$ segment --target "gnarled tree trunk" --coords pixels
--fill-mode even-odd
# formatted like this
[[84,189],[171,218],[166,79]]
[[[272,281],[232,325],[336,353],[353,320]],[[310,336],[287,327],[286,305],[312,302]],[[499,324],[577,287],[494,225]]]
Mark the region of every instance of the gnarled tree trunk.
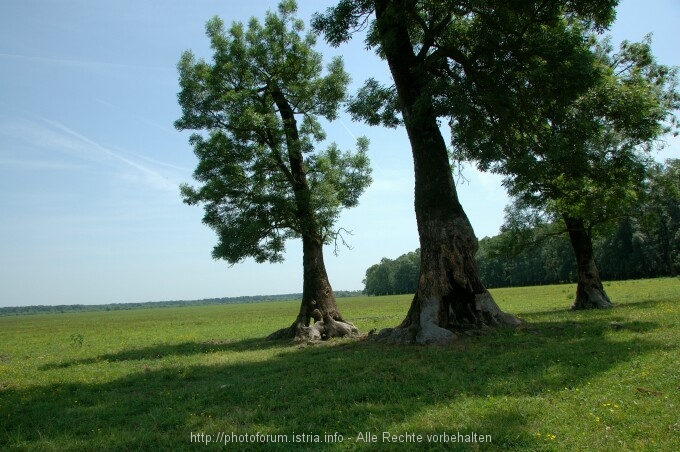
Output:
[[271,334],[267,339],[295,338],[301,340],[324,340],[334,337],[340,337],[358,334],[358,329],[351,323],[344,320],[336,307],[336,300],[327,275],[323,257],[323,245],[321,240],[316,237],[304,236],[303,241],[303,295],[299,313],[292,325]]
[[578,275],[576,297],[571,309],[575,310],[584,309],[611,308],[612,304],[604,289],[597,266],[594,259],[591,232],[586,228],[583,219],[570,217],[564,214],[563,218],[567,227],[569,236],[576,258]]
[[522,321],[502,311],[481,282],[477,265],[474,258],[478,244],[470,223],[458,199],[444,140],[439,129],[431,95],[428,91],[427,74],[423,61],[416,56],[408,35],[406,16],[393,1],[376,0],[376,17],[381,43],[393,77],[399,98],[401,110],[412,149],[415,173],[415,208],[421,247],[421,270],[417,290],[406,318],[397,328],[381,331],[377,338],[391,341],[424,343],[444,342],[455,338],[457,332],[489,326],[518,325]]

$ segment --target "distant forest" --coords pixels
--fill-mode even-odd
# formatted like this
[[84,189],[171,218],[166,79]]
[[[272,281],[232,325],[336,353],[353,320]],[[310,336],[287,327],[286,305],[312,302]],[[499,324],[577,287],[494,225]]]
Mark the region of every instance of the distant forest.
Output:
[[[657,168],[647,181],[646,192],[630,210],[628,215],[597,226],[593,245],[596,261],[603,280],[616,280],[676,276],[680,271],[680,160],[670,160],[665,166]],[[499,236],[481,238],[476,258],[484,284],[489,288],[567,283],[576,282],[577,272],[575,257],[564,226],[557,221],[532,228],[519,229],[504,225]],[[416,250],[393,259],[385,258],[367,269],[364,281],[364,294],[371,295],[405,294],[415,292],[420,268],[420,251]]]
[[[184,300],[149,302],[133,303],[118,303],[95,305],[85,305],[81,304],[67,305],[42,305],[15,307],[6,307],[0,308],[0,316],[48,313],[58,313],[92,311],[106,311],[159,308],[194,306],[222,304],[253,303],[271,301],[277,301],[300,300],[303,294],[297,293],[295,294],[265,295],[230,297],[193,300]],[[357,296],[361,295],[362,291],[334,291],[335,296],[339,298]]]

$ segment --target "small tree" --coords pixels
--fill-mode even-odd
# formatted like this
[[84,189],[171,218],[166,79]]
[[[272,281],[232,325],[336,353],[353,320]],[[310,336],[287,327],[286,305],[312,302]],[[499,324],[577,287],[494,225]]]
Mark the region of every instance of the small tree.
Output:
[[357,139],[357,153],[340,152],[335,144],[320,152],[314,146],[326,138],[317,117],[333,120],[346,95],[349,77],[340,58],[333,59],[322,77],[322,56],[313,50],[315,39],[313,33],[300,37],[305,25],[294,16],[297,8],[294,0],[283,0],[277,15],[268,11],[263,25],[253,17],[247,27],[235,22],[227,32],[220,18],[211,18],[206,27],[214,53],[212,64],[195,58],[191,52],[185,52],[178,65],[181,90],[178,96],[183,115],[175,124],[176,128],[207,131],[207,135],[195,133],[189,138],[199,162],[193,177],[202,184],[198,189],[185,184],[180,188],[186,204],[204,204],[204,223],[216,231],[218,243],[213,250],[213,257],[234,264],[252,256],[257,262],[282,262],[286,239],[301,238],[303,243],[303,295],[299,314],[291,326],[272,334],[270,338],[291,337],[318,339],[357,333],[356,327],[344,320],[338,310],[323,260],[323,245],[339,240],[339,232],[334,226],[341,209],[356,206],[360,195],[371,182],[366,138]]

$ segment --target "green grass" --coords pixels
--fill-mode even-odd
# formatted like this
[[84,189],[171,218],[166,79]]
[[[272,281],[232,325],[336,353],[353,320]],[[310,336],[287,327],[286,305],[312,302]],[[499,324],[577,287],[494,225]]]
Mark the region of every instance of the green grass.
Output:
[[[523,318],[528,324],[518,329],[497,331],[479,338],[463,338],[448,346],[387,346],[350,338],[314,345],[264,341],[261,337],[292,322],[299,306],[296,301],[233,305],[8,317],[0,318],[0,449],[37,450],[291,450],[291,443],[207,445],[197,442],[217,433],[285,435],[290,442],[294,435],[343,434],[343,443],[297,443],[295,449],[324,450],[636,450],[665,451],[680,448],[680,352],[680,279],[663,279],[606,283],[606,289],[617,307],[608,311],[569,312],[574,285],[504,289],[491,291],[502,308]],[[338,299],[341,311],[363,331],[399,324],[408,309],[410,296]],[[492,442],[471,444],[427,442],[427,435],[458,434],[491,435]],[[423,444],[383,442],[383,433],[421,435]],[[376,442],[356,442],[358,434],[378,436]]]

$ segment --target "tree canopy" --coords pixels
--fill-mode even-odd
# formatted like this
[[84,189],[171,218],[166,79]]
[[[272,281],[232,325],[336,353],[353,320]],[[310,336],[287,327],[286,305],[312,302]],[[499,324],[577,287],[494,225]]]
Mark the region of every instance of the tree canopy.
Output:
[[[497,137],[489,146],[496,149],[495,153],[483,155],[477,166],[505,175],[504,183],[514,201],[508,209],[506,228],[514,229],[546,223],[562,222],[566,227],[577,259],[579,280],[574,308],[609,307],[611,303],[602,286],[593,251],[594,227],[625,216],[641,192],[646,168],[651,160],[649,153],[664,134],[670,132],[677,123],[674,112],[680,104],[680,96],[677,90],[677,70],[660,65],[653,58],[649,36],[641,43],[622,42],[616,54],[608,38],[598,42],[593,36],[590,41],[596,74],[595,83],[573,101],[565,103],[545,117],[535,119],[537,127],[521,139]],[[457,140],[454,127],[454,156],[478,156],[478,149],[464,139]]]
[[[660,139],[676,125],[675,111],[680,105],[680,96],[677,90],[677,69],[658,64],[653,57],[650,37],[638,43],[622,42],[616,54],[608,38],[592,42],[593,53],[596,57],[595,66],[600,74],[597,82],[570,105],[566,105],[559,121],[553,117],[545,117],[542,129],[533,137],[534,145],[525,147],[508,145],[511,152],[502,153],[492,165],[494,171],[506,176],[504,184],[515,201],[515,210],[541,212],[547,215],[550,222],[565,216],[584,219],[588,228],[622,216],[640,194],[646,168],[650,163],[650,151],[660,143]],[[460,156],[470,155],[475,150],[463,149],[465,141],[456,141]],[[488,160],[480,160],[480,166],[487,166]]]
[[[327,244],[336,236],[335,224],[341,209],[356,206],[360,195],[371,181],[366,138],[359,138],[356,153],[341,152],[334,143],[319,152],[315,146],[327,138],[317,118],[335,119],[339,107],[345,98],[349,77],[339,56],[328,65],[324,76],[321,54],[312,50],[316,40],[312,32],[300,37],[304,24],[294,17],[295,1],[283,1],[279,8],[279,15],[268,13],[263,26],[254,17],[247,26],[236,22],[227,31],[221,19],[215,17],[207,23],[206,30],[214,53],[212,64],[196,58],[190,50],[184,53],[178,65],[181,90],[178,96],[184,114],[175,124],[178,129],[204,130],[207,134],[192,134],[190,140],[199,161],[193,177],[203,185],[197,188],[185,184],[181,187],[184,201],[189,204],[205,203],[204,223],[214,229],[219,237],[212,256],[234,264],[250,256],[259,262],[277,262],[283,259],[285,239],[297,237],[312,229]],[[314,217],[312,221],[299,213],[301,197]],[[302,118],[295,132],[286,129],[286,122],[296,122],[295,117]]]

